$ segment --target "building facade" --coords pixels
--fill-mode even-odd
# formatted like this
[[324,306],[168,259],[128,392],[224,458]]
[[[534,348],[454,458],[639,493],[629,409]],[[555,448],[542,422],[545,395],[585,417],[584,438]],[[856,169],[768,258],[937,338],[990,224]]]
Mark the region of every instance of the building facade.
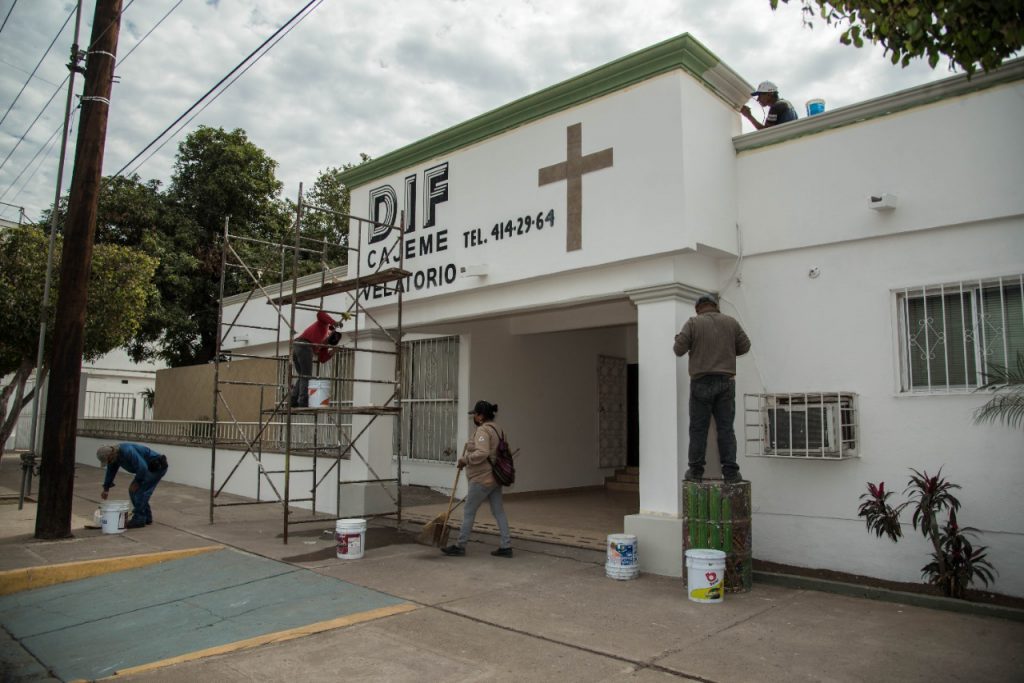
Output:
[[[410,343],[445,340],[443,378],[419,387],[434,409],[448,412],[449,451],[427,442],[404,463],[406,482],[447,487],[455,450],[468,435],[467,410],[480,398],[499,404],[499,420],[521,452],[516,491],[548,491],[598,485],[617,468],[636,460],[640,474],[640,511],[624,520],[625,531],[638,534],[644,571],[682,574],[681,479],[687,465],[689,380],[686,361],[673,355],[672,342],[702,292],[715,292],[748,332],[754,348],[738,362],[736,425],[742,474],[753,483],[753,555],[762,560],[917,582],[930,547],[911,531],[897,546],[868,534],[855,512],[868,480],[901,492],[911,468],[944,474],[961,486],[961,522],[979,528],[999,574],[996,591],[1024,596],[1024,437],[1007,426],[973,424],[973,413],[989,396],[976,391],[987,371],[1024,353],[1024,141],[1024,60],[970,80],[956,77],[758,132],[742,135],[738,110],[754,88],[689,35],[682,35],[531,95],[346,172],[354,214],[407,227],[401,247],[389,248],[381,233],[354,225],[350,241],[363,271],[402,265],[407,271],[401,322]],[[397,326],[396,284],[370,286],[357,293],[378,322]],[[248,307],[249,324],[268,324],[272,311]],[[252,338],[253,350],[272,348],[269,338]],[[718,453],[711,439],[709,476]],[[341,294],[331,309],[347,308]]]

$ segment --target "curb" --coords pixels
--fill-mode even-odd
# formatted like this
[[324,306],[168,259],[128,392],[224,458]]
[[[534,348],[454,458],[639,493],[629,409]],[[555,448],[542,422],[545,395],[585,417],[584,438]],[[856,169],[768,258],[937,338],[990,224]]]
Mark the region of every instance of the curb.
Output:
[[973,615],[1005,619],[1013,621],[1024,622],[1024,610],[1013,608],[929,595],[901,592],[887,589],[787,574],[777,574],[754,570],[753,575],[755,583],[762,583],[797,589],[813,590],[855,597]]
[[223,545],[214,545],[180,550],[159,552],[66,563],[38,566],[4,571],[0,572],[0,596],[114,572],[137,568],[223,549]]

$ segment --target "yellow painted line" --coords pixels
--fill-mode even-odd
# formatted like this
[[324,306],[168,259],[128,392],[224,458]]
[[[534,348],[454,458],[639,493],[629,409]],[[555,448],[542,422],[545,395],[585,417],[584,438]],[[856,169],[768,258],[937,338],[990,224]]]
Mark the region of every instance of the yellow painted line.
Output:
[[278,643],[330,630],[346,627],[416,610],[418,606],[409,602],[348,615],[334,619],[259,636],[181,655],[117,671],[115,675],[100,680],[109,680],[122,676],[134,675],[204,658],[250,649],[268,644]]
[[0,595],[6,595],[18,592],[96,576],[184,558],[223,549],[222,545],[213,545],[179,550],[159,552],[40,566],[11,570],[0,572]]

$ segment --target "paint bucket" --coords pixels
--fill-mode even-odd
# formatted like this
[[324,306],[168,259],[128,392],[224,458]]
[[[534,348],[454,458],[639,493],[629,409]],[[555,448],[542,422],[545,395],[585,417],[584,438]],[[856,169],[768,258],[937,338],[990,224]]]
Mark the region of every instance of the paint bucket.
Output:
[[636,578],[639,574],[639,569],[636,536],[631,534],[610,534],[607,538],[606,576],[618,580],[628,580]]
[[308,407],[313,408],[326,408],[330,407],[331,389],[331,380],[327,379],[310,379],[308,383]]
[[106,534],[114,534],[123,533],[126,528],[126,519],[127,513],[130,508],[129,501],[113,501],[101,502],[100,507],[102,532]]
[[709,549],[690,549],[685,552],[688,582],[688,596],[691,601],[702,603],[722,603],[724,592],[724,580],[726,555],[724,551]]
[[818,98],[806,101],[807,116],[812,116],[824,113],[825,109],[825,100]]
[[337,544],[337,558],[349,560],[363,558],[365,546],[365,536],[367,524],[365,519],[343,519],[336,522],[335,537]]

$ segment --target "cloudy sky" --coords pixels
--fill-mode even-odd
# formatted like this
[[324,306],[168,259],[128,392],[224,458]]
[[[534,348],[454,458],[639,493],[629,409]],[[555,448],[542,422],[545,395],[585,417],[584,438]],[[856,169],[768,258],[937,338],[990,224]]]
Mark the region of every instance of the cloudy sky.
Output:
[[[300,182],[311,183],[321,169],[357,160],[360,152],[377,156],[657,42],[688,32],[748,81],[774,80],[802,114],[806,99],[822,97],[832,109],[951,75],[943,62],[933,71],[923,62],[904,69],[890,64],[877,47],[858,49],[838,44],[839,31],[818,21],[812,30],[804,26],[798,0],[773,13],[765,0],[320,0],[297,26],[228,89],[153,155],[154,147],[126,169],[148,179],[168,180],[178,143],[198,125],[242,129],[278,163],[285,196],[294,197]],[[108,128],[104,174],[116,173],[245,57],[309,2],[302,0],[126,0],[118,49],[119,60]],[[75,19],[60,30],[76,4],[69,0],[0,0],[0,95],[0,161],[0,217],[16,221],[20,205],[32,221],[53,201],[65,91],[57,88],[64,79]],[[81,45],[88,42],[95,0],[84,0]],[[74,130],[67,165],[73,157]]]

